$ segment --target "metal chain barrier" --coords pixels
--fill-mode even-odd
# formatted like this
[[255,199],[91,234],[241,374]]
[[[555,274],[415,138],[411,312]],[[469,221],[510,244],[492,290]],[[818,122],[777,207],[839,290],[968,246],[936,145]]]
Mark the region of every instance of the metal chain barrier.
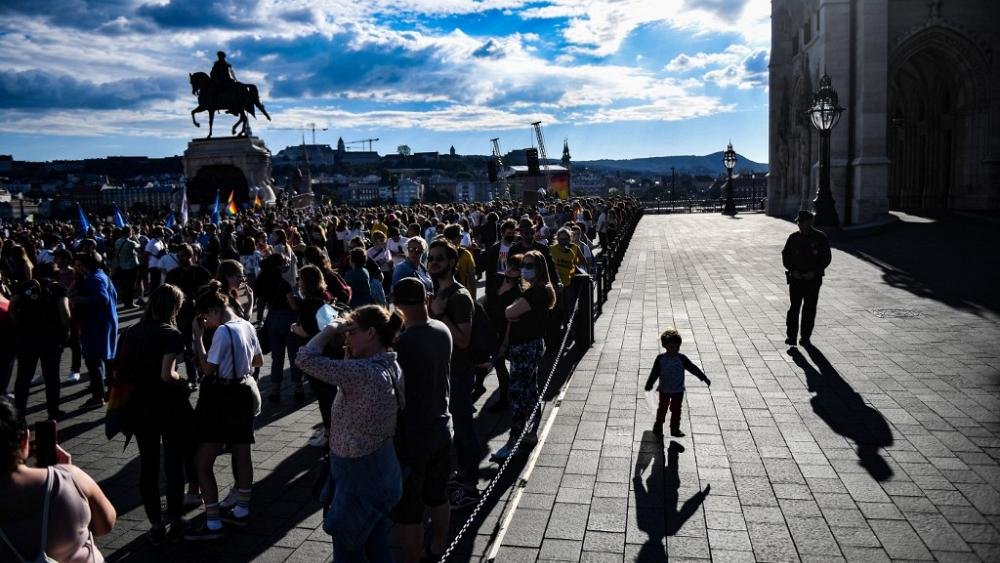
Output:
[[[517,454],[524,438],[529,432],[533,425],[529,423],[522,430],[508,456],[503,462],[489,484],[483,492],[479,501],[440,559],[442,563],[448,561],[456,548],[475,520],[484,505],[489,498],[507,467]],[[565,349],[569,336],[572,332],[580,301],[584,297],[584,292],[579,292],[557,355],[543,387],[539,394],[539,398],[528,418],[529,421],[533,421],[536,415],[541,416],[540,410],[544,408],[545,397]]]

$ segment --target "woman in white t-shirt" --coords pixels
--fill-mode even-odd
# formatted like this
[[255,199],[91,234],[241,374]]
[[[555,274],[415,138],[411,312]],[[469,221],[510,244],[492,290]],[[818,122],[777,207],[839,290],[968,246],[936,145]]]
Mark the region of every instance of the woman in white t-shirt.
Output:
[[[223,520],[232,525],[245,526],[249,518],[249,504],[253,474],[250,445],[254,442],[253,419],[260,411],[260,394],[251,372],[263,364],[262,352],[253,325],[238,316],[232,308],[230,299],[223,289],[221,282],[213,280],[203,290],[196,302],[197,317],[193,327],[194,343],[199,362],[205,374],[195,412],[199,444],[195,459],[206,511],[205,520],[185,533],[185,539],[208,540],[221,538]],[[217,486],[212,466],[226,444],[232,454],[239,498],[235,507],[220,513]],[[215,329],[210,349],[206,351],[202,337],[207,327]]]

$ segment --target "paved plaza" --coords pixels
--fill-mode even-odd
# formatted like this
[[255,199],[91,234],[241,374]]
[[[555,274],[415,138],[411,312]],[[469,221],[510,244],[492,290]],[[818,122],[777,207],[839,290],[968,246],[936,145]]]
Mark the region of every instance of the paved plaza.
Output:
[[[482,560],[507,510],[514,510],[510,527],[503,530],[496,561],[658,561],[703,558],[722,560],[1000,560],[1000,298],[995,290],[1000,272],[1000,226],[975,219],[931,221],[910,217],[886,233],[834,241],[833,260],[822,288],[813,350],[791,349],[783,343],[787,297],[779,251],[794,224],[761,215],[648,215],[641,220],[597,324],[595,346],[561,363],[575,366],[558,412],[515,508],[511,503],[525,459],[509,467],[496,494],[480,514],[454,560]],[[111,561],[328,561],[332,550],[310,492],[319,451],[304,444],[319,417],[314,400],[267,405],[258,422],[251,524],[217,544],[151,547],[143,535],[148,528],[139,498],[137,451],[104,437],[103,412],[73,410],[86,399],[85,382],[63,388],[69,419],[60,424],[64,446],[102,486],[120,513],[117,527],[97,543]],[[642,397],[642,386],[659,349],[658,334],[669,324],[681,329],[684,353],[712,379],[711,389],[689,376],[682,426],[687,438],[660,438],[651,433],[653,416]],[[496,385],[491,375],[487,392],[477,400],[479,432],[493,450],[505,442],[507,422],[482,408]],[[32,391],[29,421],[43,414],[41,386]],[[216,467],[223,494],[232,481],[227,458]],[[483,485],[497,471],[483,455]],[[453,530],[461,525],[469,511],[454,514]]]

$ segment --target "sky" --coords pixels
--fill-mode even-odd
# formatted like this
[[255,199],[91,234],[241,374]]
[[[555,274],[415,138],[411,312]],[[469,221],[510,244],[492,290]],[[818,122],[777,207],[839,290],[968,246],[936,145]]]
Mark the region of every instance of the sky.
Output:
[[[574,160],[713,153],[724,149],[730,139],[738,153],[759,162],[767,162],[767,71],[770,36],[770,0],[216,0],[3,0],[0,4],[0,152],[21,160],[77,159],[118,155],[170,156],[182,153],[191,139],[207,135],[207,113],[198,114],[201,129],[193,127],[189,112],[198,104],[189,83],[188,73],[210,70],[217,50],[225,51],[239,81],[256,84],[272,121],[250,119],[253,130],[274,152],[303,140],[329,144],[375,138],[373,149],[384,155],[405,144],[413,150],[489,154],[491,138],[498,137],[503,152],[535,144],[530,123],[541,120],[548,157],[559,158],[566,140]],[[236,118],[225,114],[216,120],[215,136],[225,136]],[[361,150],[368,145],[354,142],[348,150]]]

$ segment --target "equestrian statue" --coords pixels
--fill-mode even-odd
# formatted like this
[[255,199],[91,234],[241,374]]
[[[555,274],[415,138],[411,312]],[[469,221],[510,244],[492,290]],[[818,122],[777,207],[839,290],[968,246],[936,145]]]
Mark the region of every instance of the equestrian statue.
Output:
[[[241,137],[252,135],[247,116],[248,113],[256,118],[255,108],[259,110],[270,122],[271,118],[260,101],[257,87],[252,84],[245,84],[237,81],[231,64],[226,61],[226,53],[219,51],[210,75],[203,72],[188,74],[193,93],[198,99],[198,105],[191,113],[194,126],[201,127],[195,117],[196,112],[209,111],[209,133],[207,138],[211,138],[215,112],[222,111],[240,117],[232,128],[232,135]],[[242,128],[237,135],[237,129],[241,124]]]

